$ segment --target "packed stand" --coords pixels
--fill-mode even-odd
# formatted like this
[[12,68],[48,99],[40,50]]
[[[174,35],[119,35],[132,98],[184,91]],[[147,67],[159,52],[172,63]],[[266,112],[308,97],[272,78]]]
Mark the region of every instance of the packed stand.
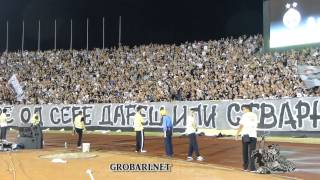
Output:
[[16,74],[24,90],[27,104],[57,104],[106,103],[173,101],[215,100],[238,99],[275,98],[310,96],[319,96],[320,92],[319,88],[305,89],[297,73],[297,64],[320,65],[318,48],[282,52],[264,53],[262,49],[263,37],[259,35],[248,37],[243,36],[236,39],[230,38],[205,42],[201,41],[192,43],[188,42],[178,45],[163,45],[153,44],[131,47],[123,46],[119,48],[97,49],[89,51],[81,50],[65,50],[34,52],[27,51],[3,53],[0,59],[0,83],[0,104],[16,104],[15,97],[8,87],[7,81],[12,75]]

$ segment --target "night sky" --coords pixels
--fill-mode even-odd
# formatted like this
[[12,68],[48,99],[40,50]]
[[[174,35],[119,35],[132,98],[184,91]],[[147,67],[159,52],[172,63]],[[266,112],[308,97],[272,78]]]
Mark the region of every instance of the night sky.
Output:
[[122,45],[134,45],[154,43],[179,43],[187,41],[218,39],[225,37],[262,33],[263,26],[262,19],[262,0],[163,0],[159,1],[153,0],[48,0],[0,0],[1,4],[0,9],[0,50],[3,51],[6,45],[6,20],[9,20],[9,50],[13,51],[21,48],[22,19],[25,19],[25,49],[32,50],[37,49],[37,20],[41,19],[41,49],[53,49],[54,45],[54,19],[57,19],[57,49],[68,49],[70,42],[70,19],[73,18],[73,47],[76,49],[86,48],[86,18],[90,18],[89,37],[89,48],[102,47],[102,17],[105,17],[105,47],[117,46],[118,40],[118,17],[122,15]]

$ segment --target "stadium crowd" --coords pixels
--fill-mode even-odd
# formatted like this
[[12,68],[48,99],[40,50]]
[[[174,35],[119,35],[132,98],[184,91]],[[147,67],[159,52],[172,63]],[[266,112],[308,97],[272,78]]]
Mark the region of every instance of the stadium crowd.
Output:
[[205,42],[201,41],[192,43],[188,42],[178,45],[165,45],[153,44],[130,47],[124,46],[117,48],[103,49],[95,49],[90,51],[80,50],[64,50],[35,52],[31,51],[2,53],[0,60],[0,83],[0,104],[16,104],[15,96],[8,87],[7,82],[12,75],[16,74],[25,94],[27,104],[48,104],[99,103],[115,103],[153,101],[219,100],[232,99],[281,98],[286,97],[319,96],[320,92],[319,88],[305,89],[297,73],[297,64],[319,65],[319,48],[309,48],[298,51],[293,51],[263,53],[262,48],[263,39],[261,34],[247,37],[230,38]]

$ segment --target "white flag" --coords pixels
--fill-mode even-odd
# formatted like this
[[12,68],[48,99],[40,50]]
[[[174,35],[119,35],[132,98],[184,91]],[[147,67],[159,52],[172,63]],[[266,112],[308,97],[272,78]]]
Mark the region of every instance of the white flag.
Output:
[[10,78],[8,82],[9,86],[14,92],[16,96],[17,101],[22,101],[24,98],[24,92],[15,74],[13,74],[11,78]]
[[299,74],[301,79],[304,83],[307,88],[311,88],[316,86],[320,86],[320,66],[314,66],[302,65],[298,65],[298,72]]

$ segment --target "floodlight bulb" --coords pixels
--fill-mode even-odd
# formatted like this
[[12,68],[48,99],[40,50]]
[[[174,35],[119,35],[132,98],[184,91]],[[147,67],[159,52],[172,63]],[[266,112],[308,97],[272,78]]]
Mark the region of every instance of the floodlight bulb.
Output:
[[292,6],[295,8],[296,6],[297,8],[298,3],[297,2],[293,2]]
[[286,5],[287,10],[288,9],[292,6],[288,3]]

